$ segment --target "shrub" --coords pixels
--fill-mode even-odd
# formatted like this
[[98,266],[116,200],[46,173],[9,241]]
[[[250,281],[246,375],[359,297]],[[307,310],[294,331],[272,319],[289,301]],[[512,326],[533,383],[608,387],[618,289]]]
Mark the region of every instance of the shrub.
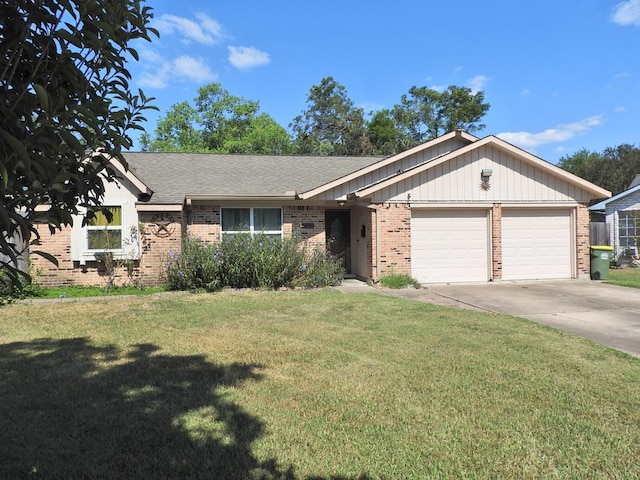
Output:
[[181,254],[171,253],[165,266],[168,288],[176,290],[200,290],[215,291],[223,287],[273,289],[296,286],[305,287],[316,287],[339,284],[342,276],[342,268],[340,262],[327,254],[321,248],[309,252],[298,238],[276,238],[265,235],[234,234],[225,237],[218,243],[208,244],[195,237],[187,237],[184,242]]
[[294,283],[295,286],[302,287],[319,287],[339,285],[341,283],[344,272],[342,262],[338,259],[326,253],[323,249],[316,247],[311,253],[306,256],[307,262],[300,265],[301,273]]
[[420,288],[419,282],[410,276],[406,274],[399,274],[391,272],[392,273],[385,274],[380,280],[380,284],[385,287],[390,288],[397,289],[406,288],[411,286],[417,289]]
[[20,276],[20,282],[16,283],[11,276],[0,268],[0,305],[11,302],[17,299],[22,299],[32,297],[39,297],[44,295],[44,291],[40,285],[37,282],[34,276]]

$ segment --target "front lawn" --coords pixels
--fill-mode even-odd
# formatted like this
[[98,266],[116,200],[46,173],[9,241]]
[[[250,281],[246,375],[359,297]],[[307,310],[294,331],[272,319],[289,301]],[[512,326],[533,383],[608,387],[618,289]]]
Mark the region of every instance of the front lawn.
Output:
[[605,283],[636,288],[640,288],[640,268],[633,268],[629,267],[627,268],[609,269],[609,279]]
[[640,360],[592,342],[517,318],[435,306],[374,294],[343,294],[334,290],[275,292],[248,292],[112,299],[58,304],[13,304],[0,309],[0,478],[270,479],[585,478],[640,478]]

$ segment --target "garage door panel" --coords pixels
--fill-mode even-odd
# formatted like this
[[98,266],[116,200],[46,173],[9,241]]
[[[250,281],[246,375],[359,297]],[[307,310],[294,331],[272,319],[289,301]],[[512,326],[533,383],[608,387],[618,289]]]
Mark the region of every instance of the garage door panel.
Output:
[[481,281],[488,281],[488,223],[486,211],[427,211],[412,211],[412,276],[422,283]]
[[572,241],[571,212],[567,210],[503,210],[502,217],[502,279],[510,280],[572,278]]

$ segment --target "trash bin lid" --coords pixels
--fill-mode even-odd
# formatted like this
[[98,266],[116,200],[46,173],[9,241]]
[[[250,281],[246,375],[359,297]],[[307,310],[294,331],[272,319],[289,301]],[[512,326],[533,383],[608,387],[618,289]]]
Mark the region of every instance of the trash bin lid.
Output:
[[590,246],[591,249],[596,250],[613,250],[613,247],[611,246],[601,245],[599,246]]

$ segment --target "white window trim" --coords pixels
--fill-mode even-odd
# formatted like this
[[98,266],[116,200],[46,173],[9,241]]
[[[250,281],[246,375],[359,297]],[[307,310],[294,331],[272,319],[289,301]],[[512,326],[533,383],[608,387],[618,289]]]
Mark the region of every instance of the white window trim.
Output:
[[[256,234],[275,235],[283,236],[283,207],[239,207],[229,206],[227,207],[221,207],[220,216],[220,229],[221,235],[230,235],[248,233],[252,236]],[[249,230],[223,230],[223,217],[225,209],[249,209],[249,222],[250,220]],[[277,209],[280,211],[280,230],[256,230],[254,223],[254,210],[259,209]]]
[[[82,247],[79,258],[74,258],[74,260],[79,260],[82,265],[87,261],[96,261],[103,253],[112,253],[117,260],[140,260],[142,256],[141,235],[138,224],[133,224],[129,216],[132,212],[129,211],[129,205],[126,203],[119,204],[114,202],[102,206],[107,207],[121,207],[122,225],[115,227],[104,226],[100,227],[92,227],[88,225],[83,225],[80,231],[81,239],[80,244]],[[102,230],[106,228],[108,230],[121,229],[121,243],[120,248],[114,249],[89,249],[88,240],[88,232],[91,230]],[[74,222],[79,221],[81,224],[86,214],[86,209],[83,214],[77,218]],[[134,227],[136,231],[135,238],[131,235]],[[128,239],[132,240],[128,244],[124,242]]]
[[[124,253],[125,227],[125,210],[124,205],[105,205],[104,208],[114,208],[119,207],[121,211],[120,216],[122,224],[115,226],[95,226],[85,225],[83,229],[84,237],[84,251],[92,254],[109,252],[116,253]],[[89,248],[89,231],[102,231],[104,230],[111,231],[121,230],[121,240],[119,248],[101,249],[93,249]]]

